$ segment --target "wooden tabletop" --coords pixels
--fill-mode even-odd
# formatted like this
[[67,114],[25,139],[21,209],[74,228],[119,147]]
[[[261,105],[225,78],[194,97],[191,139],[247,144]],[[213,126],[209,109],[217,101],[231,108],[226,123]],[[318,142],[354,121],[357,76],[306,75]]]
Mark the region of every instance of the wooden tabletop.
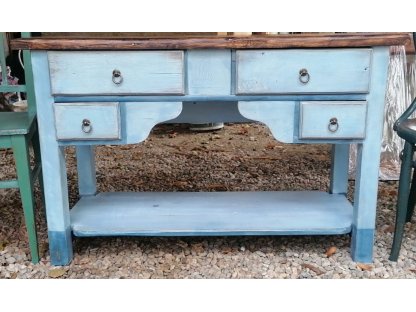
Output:
[[215,36],[211,35],[207,36],[177,35],[168,35],[164,37],[159,36],[155,37],[127,38],[80,38],[66,37],[55,38],[51,37],[43,38],[18,39],[12,40],[11,45],[12,49],[49,50],[142,50],[193,49],[207,49],[211,48],[222,49],[261,49],[306,48],[357,47],[386,46],[403,45],[408,47],[412,46],[412,41],[410,33],[347,33],[325,34],[312,34],[271,35],[231,36]]

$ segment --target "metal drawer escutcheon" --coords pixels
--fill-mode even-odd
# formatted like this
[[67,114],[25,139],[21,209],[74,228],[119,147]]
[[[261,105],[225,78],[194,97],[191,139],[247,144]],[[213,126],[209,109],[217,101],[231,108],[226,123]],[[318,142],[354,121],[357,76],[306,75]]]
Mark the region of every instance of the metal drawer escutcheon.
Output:
[[114,69],[112,73],[112,80],[114,84],[118,85],[122,83],[123,82],[123,78],[120,71],[116,69]]
[[299,81],[303,84],[307,84],[309,82],[310,78],[310,74],[309,74],[307,69],[301,69],[299,72]]
[[85,133],[89,133],[93,130],[92,129],[91,121],[87,119],[83,119],[82,124],[82,131]]
[[339,126],[337,118],[334,117],[330,119],[328,126],[328,130],[331,132],[336,132],[338,130]]

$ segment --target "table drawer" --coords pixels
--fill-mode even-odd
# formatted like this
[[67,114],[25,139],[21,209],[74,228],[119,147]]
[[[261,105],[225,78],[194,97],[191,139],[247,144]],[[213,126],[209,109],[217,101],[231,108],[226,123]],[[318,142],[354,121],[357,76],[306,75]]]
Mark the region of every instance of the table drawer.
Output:
[[312,102],[300,102],[299,139],[365,139],[366,126],[367,104],[365,101],[316,101]]
[[52,94],[57,95],[82,95],[141,94],[173,94],[180,95],[184,94],[184,51],[73,51],[69,52],[61,51],[50,51],[48,55]]
[[120,139],[120,122],[119,103],[116,102],[104,103],[87,102],[89,103],[56,103],[54,106],[55,119],[56,135],[58,140],[94,140],[98,139],[103,140],[109,140]]
[[372,49],[318,49],[316,50],[242,50],[236,52],[236,68],[237,72],[236,89],[236,94],[255,94],[306,93],[368,93],[369,89]]

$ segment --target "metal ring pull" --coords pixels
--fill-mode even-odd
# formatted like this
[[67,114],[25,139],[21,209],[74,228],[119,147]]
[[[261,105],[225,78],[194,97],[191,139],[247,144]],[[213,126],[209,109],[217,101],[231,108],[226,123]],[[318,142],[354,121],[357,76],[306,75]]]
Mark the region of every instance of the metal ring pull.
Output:
[[333,117],[335,118],[331,118],[328,125],[328,129],[329,131],[334,133],[335,132],[338,130],[339,126],[337,118]]
[[301,69],[299,72],[299,81],[303,84],[307,84],[310,80],[310,74],[309,74],[307,69]]
[[87,119],[83,119],[82,124],[82,131],[85,133],[89,133],[93,130],[92,129],[91,121]]
[[112,79],[113,83],[118,85],[122,83],[123,82],[123,78],[120,71],[116,69],[114,69],[112,73]]

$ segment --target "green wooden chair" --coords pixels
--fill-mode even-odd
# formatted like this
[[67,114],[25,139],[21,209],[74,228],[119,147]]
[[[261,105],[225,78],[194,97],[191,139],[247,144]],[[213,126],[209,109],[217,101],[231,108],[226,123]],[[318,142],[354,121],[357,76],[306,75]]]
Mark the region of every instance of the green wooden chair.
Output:
[[[0,93],[13,92],[26,92],[27,96],[28,106],[27,112],[0,112],[0,148],[12,148],[15,160],[17,176],[17,180],[0,181],[0,188],[19,188],[23,207],[25,220],[29,241],[32,263],[39,263],[39,257],[35,215],[34,184],[36,178],[39,178],[42,193],[43,187],[41,171],[41,160],[36,118],[36,110],[33,85],[33,78],[29,51],[23,51],[23,57],[25,68],[26,85],[8,85],[7,79],[4,44],[4,34],[0,32],[0,62],[2,69],[2,83],[0,86]],[[33,146],[35,158],[35,165],[32,171],[30,164],[29,145]],[[31,33],[22,33],[22,37],[28,37]]]
[[[414,211],[414,207],[416,203],[416,163],[413,159],[414,153],[416,150],[416,118],[410,118],[416,109],[416,97],[411,104],[401,116],[397,120],[394,125],[394,130],[397,132],[398,136],[405,140],[405,145],[401,157],[401,161],[402,161],[400,174],[398,196],[396,214],[396,220],[395,229],[391,253],[389,259],[392,261],[397,261],[401,246],[405,223],[410,222]],[[416,45],[416,33],[413,33],[414,44]],[[413,168],[413,177],[411,180],[412,170]]]

